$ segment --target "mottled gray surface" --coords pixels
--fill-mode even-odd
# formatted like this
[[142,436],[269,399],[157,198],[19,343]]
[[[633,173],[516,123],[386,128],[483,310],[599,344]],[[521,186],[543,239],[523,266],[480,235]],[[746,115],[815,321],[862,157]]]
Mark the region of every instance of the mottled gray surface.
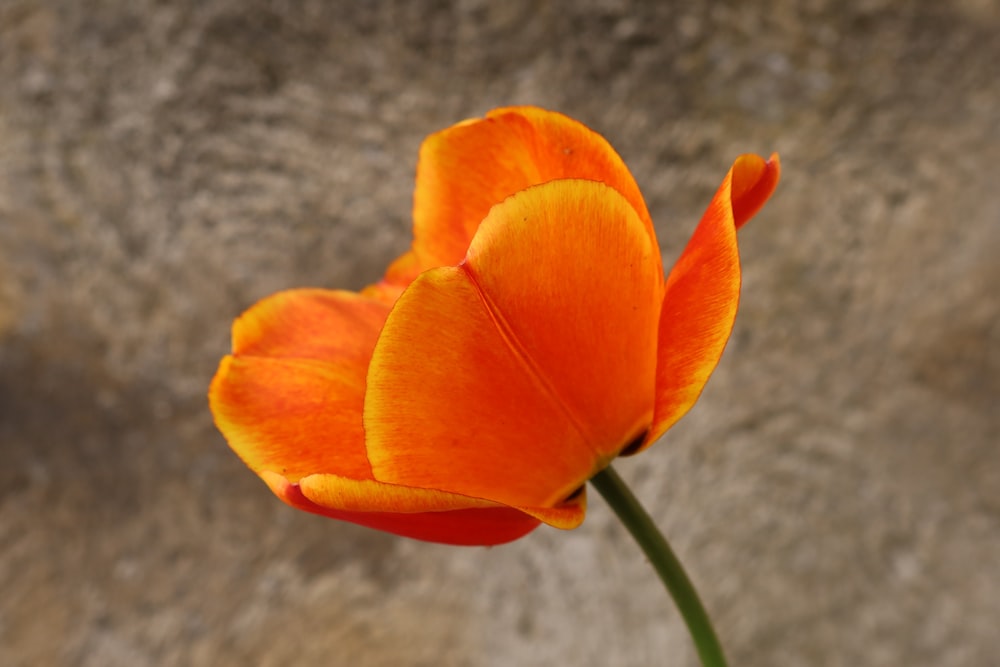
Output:
[[440,666],[696,665],[683,625],[641,556],[594,495],[586,525],[570,534],[545,528],[512,545],[486,550],[421,544],[294,512],[278,502],[227,448],[212,426],[203,396],[236,315],[256,299],[281,288],[308,285],[361,287],[409,244],[409,205],[417,146],[425,134],[498,105],[530,102],[569,113],[608,136],[643,187],[668,261],[676,255],[736,153],[781,151],[786,176],[774,201],[741,234],[745,273],[742,310],[727,354],[697,408],[653,450],[619,465],[674,542],[706,599],[735,666],[984,666],[1000,661],[1000,289],[1000,7],[992,0],[743,3],[509,2],[1,1],[0,10],[0,664],[7,666],[279,665]]

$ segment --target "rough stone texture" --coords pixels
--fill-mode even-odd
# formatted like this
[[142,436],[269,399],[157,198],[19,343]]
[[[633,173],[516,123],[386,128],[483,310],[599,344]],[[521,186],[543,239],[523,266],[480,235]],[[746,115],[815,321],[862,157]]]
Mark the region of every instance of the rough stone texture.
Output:
[[488,550],[429,546],[302,514],[281,505],[233,456],[212,426],[203,396],[235,314],[280,287],[314,285],[356,288],[374,279],[409,242],[408,211],[417,146],[425,134],[503,103],[532,103],[564,111],[607,135],[631,166],[654,214],[667,262],[676,255],[735,154],[780,150],[787,175],[776,198],[741,234],[745,273],[742,314],[726,355],[697,409],[652,450],[619,466],[674,542],[706,599],[735,666],[993,665],[1000,654],[1000,410],[1000,114],[1000,9],[993,0],[809,2],[371,2],[4,0],[0,3],[0,454],[0,665],[289,665],[696,665],[683,625],[640,555],[595,495],[586,525],[568,534],[545,528],[512,545]]

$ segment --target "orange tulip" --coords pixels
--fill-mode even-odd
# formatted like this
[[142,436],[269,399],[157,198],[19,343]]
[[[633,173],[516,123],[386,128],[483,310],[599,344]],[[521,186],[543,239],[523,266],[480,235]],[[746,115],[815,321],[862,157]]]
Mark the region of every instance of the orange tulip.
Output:
[[740,156],[727,174],[684,252],[665,280],[653,225],[636,183],[619,157],[603,138],[566,116],[529,107],[499,109],[430,136],[421,147],[414,200],[413,248],[391,265],[382,281],[358,293],[317,289],[289,290],[262,300],[234,322],[232,354],[223,359],[209,391],[215,422],[237,454],[288,504],[304,510],[419,539],[456,544],[498,544],[521,537],[542,523],[566,529],[578,526],[585,516],[585,482],[619,455],[640,450],[655,441],[693,405],[719,359],[733,325],[741,282],[735,231],[763,205],[777,185],[780,169],[777,157]]

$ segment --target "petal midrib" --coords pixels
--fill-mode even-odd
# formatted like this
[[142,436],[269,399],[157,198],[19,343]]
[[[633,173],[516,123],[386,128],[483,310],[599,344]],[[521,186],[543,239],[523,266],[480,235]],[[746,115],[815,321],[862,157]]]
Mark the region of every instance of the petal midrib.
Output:
[[559,398],[559,393],[543,371],[538,363],[534,360],[508,323],[500,309],[492,300],[480,284],[474,271],[464,260],[458,266],[467,276],[482,304],[501,337],[511,352],[522,364],[530,377],[539,387],[542,393],[566,418],[575,431],[579,434],[581,439],[595,456],[600,455],[594,444],[593,434],[585,427],[586,421],[578,417],[570,406]]

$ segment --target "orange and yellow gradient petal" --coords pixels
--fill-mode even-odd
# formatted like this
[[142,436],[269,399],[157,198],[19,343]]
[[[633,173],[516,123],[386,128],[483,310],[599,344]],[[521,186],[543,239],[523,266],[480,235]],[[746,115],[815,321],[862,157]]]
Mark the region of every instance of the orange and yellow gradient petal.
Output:
[[529,107],[510,107],[429,136],[421,148],[414,204],[414,243],[388,270],[382,281],[358,293],[314,289],[290,290],[262,300],[233,324],[233,353],[223,359],[208,394],[216,423],[233,449],[289,506],[417,539],[454,544],[499,544],[523,536],[543,522],[563,529],[581,524],[587,504],[583,484],[618,455],[646,448],[691,408],[717,364],[732,328],[739,298],[740,270],[735,231],[768,201],[781,175],[778,157],[740,156],[725,178],[679,260],[665,280],[653,226],[635,181],[608,142],[585,126],[562,115]]
[[660,319],[655,408],[653,424],[640,450],[660,437],[693,406],[720,359],[733,327],[739,300],[741,277],[736,230],[761,208],[773,192],[780,177],[780,162],[776,154],[766,161],[755,155],[744,155],[738,158],[722,182],[685,249],[668,276]]
[[512,509],[491,501],[428,489],[386,484],[375,480],[366,453],[361,417],[365,390],[365,376],[373,346],[388,308],[352,293],[319,290],[294,290],[271,296],[250,309],[234,324],[234,353],[223,359],[210,390],[210,404],[218,425],[235,451],[289,506],[413,538],[444,543],[490,545],[513,540],[533,530],[541,521],[565,528],[576,527],[583,519],[586,499],[580,496],[554,507]]
[[656,238],[650,217],[636,182],[620,157],[603,137],[579,122],[561,114],[532,107],[509,107],[490,111],[485,118],[468,120],[429,136],[420,148],[414,198],[414,241],[411,249],[393,263],[382,282],[367,288],[366,293],[384,298],[396,296],[421,272],[431,268],[458,264],[464,256],[481,222],[493,207],[512,195],[534,185],[560,179],[584,179],[603,183],[618,191],[632,205],[655,246]]
[[493,208],[479,230],[462,265],[426,271],[402,294],[390,315],[377,344],[369,372],[364,418],[369,459],[377,479],[403,485],[443,489],[518,507],[553,506],[569,496],[647,428],[652,418],[656,355],[656,327],[662,295],[660,258],[633,206],[613,188],[592,181],[562,180],[526,189]]

